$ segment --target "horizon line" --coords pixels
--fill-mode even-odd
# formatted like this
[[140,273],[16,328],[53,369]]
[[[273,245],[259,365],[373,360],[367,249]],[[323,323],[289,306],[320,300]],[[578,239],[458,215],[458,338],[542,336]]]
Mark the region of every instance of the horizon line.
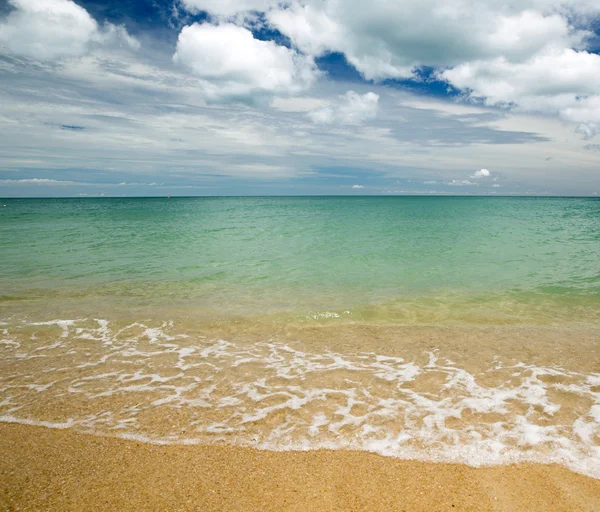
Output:
[[266,198],[271,197],[275,198],[290,197],[376,197],[416,197],[455,198],[459,197],[464,198],[522,198],[526,197],[531,198],[583,198],[600,199],[600,195],[564,195],[542,194],[428,194],[235,194],[229,195],[225,194],[205,195],[170,195],[128,196],[96,195],[56,196],[28,196],[0,197],[0,200],[43,199],[153,199],[196,198]]

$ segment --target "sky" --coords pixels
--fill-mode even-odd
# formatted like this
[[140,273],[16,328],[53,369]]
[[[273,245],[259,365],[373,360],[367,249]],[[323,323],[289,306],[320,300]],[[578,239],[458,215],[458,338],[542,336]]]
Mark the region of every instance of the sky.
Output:
[[589,0],[249,0],[0,0],[0,197],[272,195],[338,194],[351,195],[600,195],[600,1]]

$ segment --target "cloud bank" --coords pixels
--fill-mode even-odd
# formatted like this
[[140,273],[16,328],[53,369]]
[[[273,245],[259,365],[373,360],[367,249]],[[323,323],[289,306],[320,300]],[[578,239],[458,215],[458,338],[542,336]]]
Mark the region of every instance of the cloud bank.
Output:
[[[557,114],[566,120],[580,123],[600,121],[600,56],[588,50],[593,34],[591,28],[600,13],[600,3],[589,0],[526,0],[511,3],[483,0],[475,3],[462,0],[451,0],[441,3],[435,0],[376,0],[366,3],[359,0],[294,0],[283,2],[275,0],[184,0],[184,5],[193,12],[204,11],[218,18],[236,19],[243,24],[249,12],[262,12],[267,26],[288,37],[294,48],[304,55],[316,58],[334,52],[342,53],[348,61],[366,80],[419,79],[422,68],[434,68],[437,79],[462,92],[467,99],[494,106],[544,114]],[[324,112],[316,117],[326,119],[334,117]]]
[[143,4],[156,12],[151,20],[135,18],[139,3],[113,0],[9,0],[0,13],[0,185],[15,196],[28,190],[107,194],[134,191],[149,194],[188,190],[192,193],[333,193],[365,186],[370,194],[412,190],[427,193],[532,193],[538,192],[587,194],[597,189],[598,149],[594,143],[600,124],[600,58],[598,54],[600,3],[589,0],[523,0],[519,2],[399,0],[179,0],[171,17],[162,1]]

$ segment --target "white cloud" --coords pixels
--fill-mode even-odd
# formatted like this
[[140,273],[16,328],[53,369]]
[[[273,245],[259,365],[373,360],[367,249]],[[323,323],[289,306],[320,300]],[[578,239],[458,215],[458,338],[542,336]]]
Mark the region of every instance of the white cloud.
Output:
[[290,97],[286,98],[280,97],[275,97],[271,103],[272,107],[278,110],[286,112],[309,112],[325,106],[328,102],[324,100],[316,98],[296,97]]
[[139,49],[139,42],[127,33],[124,27],[106,23],[101,28],[85,9],[70,0],[9,0],[14,9],[0,25],[0,46],[4,46],[10,53],[38,60],[50,60],[81,56],[87,53],[94,44],[126,46],[133,49]]
[[0,42],[13,53],[42,60],[78,56],[84,54],[88,44],[98,31],[98,25],[85,9],[69,0],[9,0],[15,9],[0,26]]
[[123,25],[116,25],[109,23],[105,23],[100,30],[95,33],[92,41],[105,45],[119,46],[135,50],[139,50],[141,46],[140,42],[134,37],[129,34]]
[[[331,52],[340,52],[368,80],[418,78],[414,71],[423,66],[438,68],[437,77],[463,92],[468,99],[521,111],[558,115],[569,122],[580,123],[600,122],[600,55],[586,51],[588,40],[593,33],[587,29],[600,13],[600,3],[594,0],[523,0],[511,3],[483,0],[475,3],[463,0],[448,0],[442,3],[435,0],[374,0],[367,3],[357,0],[183,0],[184,7],[193,12],[208,11],[214,19],[229,19],[243,25],[250,10],[262,12],[267,24],[289,37],[299,54],[315,57]],[[316,123],[342,122],[334,107],[324,107],[309,114]],[[206,90],[219,97],[218,88],[211,82]],[[239,84],[229,86],[234,97]]]
[[597,98],[600,93],[600,55],[571,49],[557,49],[553,48],[522,62],[512,62],[504,57],[465,63],[440,73],[440,77],[459,89],[468,91],[469,96],[483,99],[487,105],[511,106],[520,110],[548,113],[559,113],[567,120],[581,120],[581,107],[585,108],[584,118],[588,121],[591,113],[595,119],[600,113],[600,105],[596,104],[596,110],[587,108],[585,104],[590,101],[589,96]]
[[[515,2],[448,0],[441,3],[436,0],[373,0],[367,3],[359,0],[184,0],[189,9],[205,10],[216,16],[230,16],[251,10],[263,11],[268,23],[290,38],[296,48],[308,55],[316,56],[339,51],[366,79],[415,78],[415,69],[426,65],[440,69],[438,77],[465,93],[469,98],[480,100],[489,105],[507,107],[523,111],[558,114],[568,121],[583,123],[600,120],[600,56],[586,51],[587,41],[592,34],[587,28],[592,20],[600,14],[600,3],[594,0],[523,0]],[[315,112],[317,122],[330,122],[331,115],[326,111]]]
[[477,184],[468,180],[456,180],[454,179],[447,183],[448,185],[453,186],[472,186]]
[[[457,193],[488,192],[482,183],[493,183],[493,177],[478,181],[469,177],[485,163],[494,167],[493,176],[501,176],[502,193],[513,193],[518,182],[524,189],[580,194],[597,188],[598,152],[583,150],[583,143],[573,136],[573,128],[557,120],[513,113],[491,113],[488,108],[450,104],[421,104],[419,108],[411,108],[426,97],[381,85],[323,81],[308,94],[271,103],[277,108],[248,108],[242,105],[205,105],[202,80],[168,61],[146,59],[147,54],[120,54],[113,58],[106,53],[79,58],[59,66],[38,66],[25,59],[0,59],[1,92],[0,107],[0,150],[4,156],[0,177],[35,177],[59,180],[83,179],[94,184],[77,183],[71,186],[5,185],[8,194],[67,195],[73,193],[160,193],[162,188],[149,183],[163,183],[172,194],[176,187],[189,187],[193,193],[247,193],[250,179],[260,187],[270,179],[268,191],[282,193],[340,193],[345,180],[347,192],[362,193],[365,189],[352,189],[351,174],[342,171],[372,172],[377,184],[369,187],[370,194],[391,186],[387,180],[424,179],[437,180],[440,186],[424,185],[440,192]],[[360,129],[311,123],[306,113],[324,106],[337,105],[351,87],[361,96],[370,91],[380,95],[386,111]],[[472,186],[447,186],[451,179],[471,182]],[[80,131],[60,130],[60,125],[85,127]],[[323,167],[331,168],[332,177],[325,179]],[[570,169],[568,181],[563,178],[566,165]],[[125,180],[131,187],[115,185]],[[552,162],[544,161],[544,156],[553,156]]]
[[490,176],[490,172],[489,170],[484,168],[479,170],[474,173],[473,178],[479,178],[488,177]]
[[255,39],[251,32],[245,28],[231,24],[215,25],[204,23],[184,27],[179,35],[176,52],[173,57],[175,62],[187,68],[203,82],[204,91],[209,99],[216,100],[229,99],[252,100],[264,95],[291,94],[300,92],[311,86],[319,74],[312,58],[270,41]]
[[577,123],[588,123],[591,121],[600,122],[600,92],[598,94],[585,97],[577,97],[574,101],[572,97],[568,98],[568,106],[562,105],[560,113],[565,120]]
[[372,92],[361,95],[353,91],[348,91],[345,95],[341,96],[338,101],[332,102],[327,106],[313,110],[308,113],[309,118],[315,123],[320,124],[327,124],[334,123],[352,125],[360,124],[375,118],[377,114],[379,95]]
[[160,186],[165,185],[162,183],[153,182],[149,183],[131,182],[130,182],[121,182],[116,185],[118,186]]
[[29,184],[52,185],[71,185],[76,183],[72,181],[57,180],[53,179],[37,178],[31,178],[29,179],[6,179],[0,180],[0,183],[7,184]]
[[277,4],[277,0],[182,0],[183,5],[189,10],[193,12],[204,11],[216,16],[230,17],[236,14],[251,11],[258,11],[262,12],[266,11],[272,6]]
[[575,128],[575,132],[583,135],[583,140],[589,140],[596,136],[598,132],[597,126],[593,123],[582,123]]
[[[349,61],[368,79],[412,77],[414,66],[454,66],[464,62],[503,56],[511,61],[518,62],[528,59],[550,45],[562,47],[579,47],[587,33],[582,30],[574,30],[566,17],[557,13],[564,2],[546,0],[542,6],[539,2],[525,0],[511,5],[485,0],[474,5],[460,0],[449,0],[441,4],[435,0],[398,0],[393,2],[376,0],[366,3],[359,0],[292,0],[288,7],[270,10],[266,15],[271,24],[290,37],[295,44],[304,51],[315,54],[333,51],[343,52]],[[571,4],[581,4],[577,0],[573,0]]]
[[363,189],[364,187],[365,186],[361,185],[356,184],[351,187],[354,189]]
[[303,4],[294,1],[289,8],[270,11],[267,16],[270,23],[283,33],[290,37],[294,44],[303,51],[315,55],[319,55],[329,51],[342,51],[343,42],[347,35],[338,21],[328,13],[326,4],[313,6],[310,2]]

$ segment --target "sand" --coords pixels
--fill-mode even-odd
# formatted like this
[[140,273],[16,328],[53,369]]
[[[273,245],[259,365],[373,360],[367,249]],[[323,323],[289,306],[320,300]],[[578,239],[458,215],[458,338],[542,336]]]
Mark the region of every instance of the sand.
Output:
[[343,451],[271,452],[235,447],[207,446],[158,446],[131,441],[14,424],[0,424],[0,510],[202,510],[386,510],[411,511],[476,510],[512,511],[561,510],[600,511],[600,481],[571,472],[563,467],[528,464],[484,468],[400,460],[363,452]]

